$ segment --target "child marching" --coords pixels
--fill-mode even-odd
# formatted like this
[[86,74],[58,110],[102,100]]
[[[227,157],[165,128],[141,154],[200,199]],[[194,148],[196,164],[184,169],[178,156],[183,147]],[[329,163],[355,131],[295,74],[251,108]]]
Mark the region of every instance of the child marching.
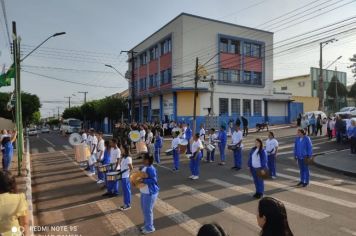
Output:
[[125,145],[122,146],[122,150],[121,167],[122,177],[121,181],[122,183],[123,199],[124,205],[119,208],[123,211],[131,209],[131,191],[130,176],[130,172],[133,170],[132,159],[129,155],[129,146],[125,144]]
[[226,127],[225,125],[221,125],[221,127],[218,136],[218,144],[220,155],[221,163],[220,161],[219,165],[225,165],[225,151],[227,140]]
[[189,178],[193,180],[195,180],[199,179],[199,167],[202,156],[201,150],[204,148],[202,143],[200,139],[200,135],[198,134],[197,133],[194,137],[191,150],[192,150],[192,155],[190,158],[190,166],[191,174],[192,174]]
[[218,137],[215,132],[215,129],[213,128],[211,128],[209,132],[208,142],[209,143],[207,144],[214,148],[210,149],[212,150],[207,149],[207,162],[214,162],[215,160],[214,156],[215,154],[216,144],[215,146],[215,141]]
[[160,163],[160,152],[163,145],[163,139],[160,134],[160,130],[156,130],[154,146],[154,158],[156,162],[156,163]]
[[[178,171],[179,169],[179,150],[180,138],[178,137],[179,135],[179,131],[175,131],[177,132],[173,133],[173,138],[171,147],[173,150],[173,158],[174,166],[172,170],[174,172]],[[189,144],[188,142],[188,146],[189,148]]]
[[242,142],[243,138],[243,134],[239,126],[236,126],[236,130],[233,132],[232,137],[232,145],[234,145],[233,152],[234,162],[234,166],[230,169],[240,170],[242,165],[242,150],[243,146]]
[[306,135],[306,131],[302,129],[298,129],[296,140],[295,138],[294,152],[295,160],[296,158],[300,171],[300,182],[296,185],[299,186],[306,187],[309,183],[309,167],[308,165],[309,161],[308,159],[312,157],[312,143],[310,137]]
[[270,131],[268,134],[268,138],[266,141],[266,149],[268,157],[268,167],[271,178],[274,179],[276,178],[276,159],[279,145],[277,140],[275,139],[274,134],[274,133]]

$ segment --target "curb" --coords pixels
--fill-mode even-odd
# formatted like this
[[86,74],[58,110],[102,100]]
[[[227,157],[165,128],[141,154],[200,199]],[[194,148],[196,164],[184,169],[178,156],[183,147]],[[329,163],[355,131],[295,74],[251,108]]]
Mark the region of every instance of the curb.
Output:
[[[344,170],[340,169],[339,169],[325,165],[324,165],[317,161],[318,157],[316,157],[314,163],[315,166],[319,168],[323,169],[337,173],[345,175],[345,176],[354,177],[356,178],[356,173],[354,172]],[[326,154],[320,154],[322,155],[317,155],[319,156],[324,155]]]
[[[27,171],[26,180],[26,198],[28,203],[29,219],[29,226],[31,229],[34,225],[33,207],[32,200],[32,185],[31,174],[30,155],[30,148],[29,139],[27,136],[26,141],[26,157],[25,155],[26,161],[26,173]],[[33,231],[31,230],[30,229],[30,234],[31,236],[33,235]]]

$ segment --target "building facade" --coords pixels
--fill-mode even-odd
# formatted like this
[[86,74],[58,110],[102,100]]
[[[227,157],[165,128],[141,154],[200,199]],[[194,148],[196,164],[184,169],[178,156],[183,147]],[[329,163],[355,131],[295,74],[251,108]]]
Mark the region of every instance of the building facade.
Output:
[[242,115],[248,117],[251,125],[267,120],[271,123],[285,123],[289,121],[290,97],[284,94],[273,94],[273,33],[218,21],[193,15],[182,13],[136,46],[132,49],[135,53],[134,84],[136,121],[163,121],[174,120],[180,122],[190,122],[193,114],[194,92],[194,82],[196,59],[198,57],[200,67],[206,72],[206,77],[200,77],[197,86],[198,93],[196,111],[198,125],[205,122],[205,117],[212,114],[226,120],[230,120]]

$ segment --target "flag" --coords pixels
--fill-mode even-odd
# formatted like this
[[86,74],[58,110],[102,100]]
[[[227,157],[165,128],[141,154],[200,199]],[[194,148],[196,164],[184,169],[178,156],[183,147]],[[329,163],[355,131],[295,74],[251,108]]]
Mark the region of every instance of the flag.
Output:
[[3,68],[2,74],[0,76],[0,87],[5,86],[10,86],[11,84],[11,78],[15,78],[15,74],[16,74],[14,65],[13,63],[9,69],[8,69],[6,73],[5,74],[5,69]]

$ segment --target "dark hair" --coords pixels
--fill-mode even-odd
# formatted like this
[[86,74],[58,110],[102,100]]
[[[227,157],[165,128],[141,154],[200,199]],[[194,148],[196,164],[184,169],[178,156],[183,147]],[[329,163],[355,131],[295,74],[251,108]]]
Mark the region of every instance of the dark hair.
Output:
[[11,175],[11,173],[9,172],[0,171],[0,194],[5,193],[15,193],[17,192],[17,188],[16,183],[15,176]]
[[110,143],[107,139],[105,142],[104,140],[104,145],[105,147],[109,147]]
[[11,141],[10,137],[4,137],[2,140],[1,144],[4,146],[6,143]]
[[143,157],[143,160],[148,160],[150,166],[151,164],[152,166],[154,159],[152,155],[149,155],[149,153],[145,153]]
[[196,133],[195,136],[195,138],[199,138],[200,137],[199,133]]
[[125,158],[129,156],[129,145],[125,144],[123,144],[122,147],[124,151],[123,155],[122,153],[123,158]]
[[286,208],[282,202],[274,198],[270,197],[264,197],[259,201],[258,210],[259,217],[265,217],[266,221],[263,227],[260,236],[294,236],[290,229],[287,218]]
[[215,132],[215,128],[211,128],[210,130],[214,132]]
[[[260,143],[260,148],[258,149],[259,151],[258,150],[259,154],[260,154],[260,153],[263,149],[263,143],[261,139],[260,138],[256,138],[256,141]],[[257,149],[257,146],[256,147]]]
[[271,131],[269,131],[269,134],[274,138],[275,137],[273,132]]
[[197,236],[227,236],[227,235],[223,229],[219,224],[215,223],[210,223],[212,224],[204,224],[199,230]]
[[117,144],[118,142],[119,141],[115,138],[114,137],[111,141],[113,142],[111,143]]
[[298,131],[304,135],[306,134],[305,130],[303,129],[298,129]]

